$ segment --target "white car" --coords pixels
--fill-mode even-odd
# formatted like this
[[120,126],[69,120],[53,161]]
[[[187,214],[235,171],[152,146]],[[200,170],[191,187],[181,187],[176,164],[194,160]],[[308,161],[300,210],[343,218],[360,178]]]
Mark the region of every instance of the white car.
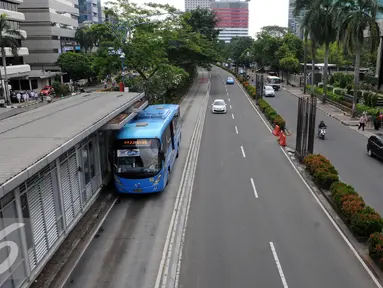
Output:
[[275,97],[275,92],[273,87],[271,86],[264,86],[263,91],[263,96],[268,97]]
[[212,113],[226,113],[227,109],[226,108],[227,105],[223,99],[217,99],[213,102],[212,107]]

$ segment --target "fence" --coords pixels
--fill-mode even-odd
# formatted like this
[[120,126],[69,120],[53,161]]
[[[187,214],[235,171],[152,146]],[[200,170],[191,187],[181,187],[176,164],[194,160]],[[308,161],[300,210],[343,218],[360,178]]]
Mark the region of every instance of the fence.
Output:
[[298,100],[298,113],[296,143],[296,154],[300,161],[302,161],[306,155],[313,153],[314,148],[315,126],[316,112],[317,98],[314,96],[310,97],[300,97]]

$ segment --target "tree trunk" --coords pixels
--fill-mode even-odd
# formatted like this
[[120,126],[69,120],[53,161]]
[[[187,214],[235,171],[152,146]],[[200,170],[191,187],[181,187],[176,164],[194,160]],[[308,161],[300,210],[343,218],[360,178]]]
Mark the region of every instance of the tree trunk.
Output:
[[8,80],[6,66],[6,56],[5,49],[3,48],[1,48],[2,57],[2,61],[4,70],[4,85],[5,99],[8,105],[9,104],[11,103],[9,95],[8,84]]
[[353,100],[352,113],[352,117],[356,117],[356,105],[358,96],[359,84],[359,74],[360,70],[361,54],[361,46],[358,40],[356,43],[355,55],[354,74],[354,89]]
[[306,88],[307,82],[306,84],[307,80],[307,59],[308,53],[307,40],[307,36],[305,36],[304,43],[304,79],[303,83],[304,81],[304,86],[303,90],[304,94],[306,94],[307,86]]
[[326,43],[325,46],[324,67],[323,72],[323,94],[324,94],[322,99],[322,103],[326,103],[327,93],[328,72],[328,67],[329,49],[329,43]]

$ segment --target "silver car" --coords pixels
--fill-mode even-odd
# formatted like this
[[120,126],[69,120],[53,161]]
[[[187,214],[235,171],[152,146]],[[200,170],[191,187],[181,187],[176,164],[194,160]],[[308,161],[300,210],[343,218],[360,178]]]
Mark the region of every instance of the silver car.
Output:
[[217,99],[213,102],[212,107],[212,113],[226,113],[227,109],[226,108],[227,105],[223,99]]
[[266,97],[275,97],[275,92],[273,87],[271,86],[264,86],[263,91],[263,96]]

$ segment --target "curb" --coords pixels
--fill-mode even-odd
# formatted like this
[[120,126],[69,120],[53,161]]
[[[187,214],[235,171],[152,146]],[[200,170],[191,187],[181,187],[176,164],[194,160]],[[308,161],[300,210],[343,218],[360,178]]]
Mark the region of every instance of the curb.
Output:
[[6,108],[14,108],[12,109],[17,108],[23,108],[39,104],[40,103],[42,102],[33,102],[35,103],[31,103],[26,105],[14,105],[6,106]]

